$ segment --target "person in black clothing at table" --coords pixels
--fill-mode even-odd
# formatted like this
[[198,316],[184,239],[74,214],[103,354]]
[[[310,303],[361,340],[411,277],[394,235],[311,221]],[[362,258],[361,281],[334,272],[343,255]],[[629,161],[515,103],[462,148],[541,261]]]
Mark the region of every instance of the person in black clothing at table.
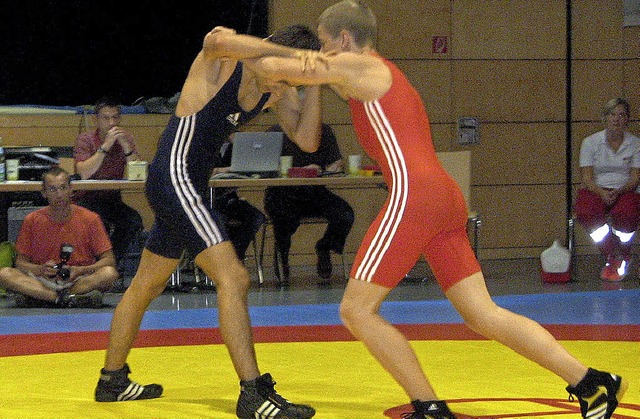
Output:
[[[214,188],[213,205],[215,209],[221,213],[224,219],[225,226],[240,260],[245,260],[246,251],[251,242],[266,220],[265,216],[260,210],[238,195],[237,188],[227,187]],[[224,143],[221,148],[219,158],[213,171],[214,174],[228,172],[231,164],[231,157],[233,148],[232,137],[230,140]]]
[[[293,234],[297,231],[302,217],[325,217],[328,223],[324,234],[315,245],[317,257],[317,273],[323,279],[330,279],[332,272],[330,252],[343,253],[346,239],[354,223],[354,213],[352,207],[343,199],[324,186],[305,186],[268,187],[265,193],[265,209],[273,224],[276,248],[282,264],[283,272],[282,282],[287,285],[290,276],[289,255]],[[292,141],[285,134],[283,144],[282,155],[293,156],[292,167],[314,168],[320,172],[343,172],[342,158],[333,129],[327,124],[322,124],[320,145],[317,151],[310,153],[304,152]],[[283,131],[279,125],[273,125],[269,131]]]

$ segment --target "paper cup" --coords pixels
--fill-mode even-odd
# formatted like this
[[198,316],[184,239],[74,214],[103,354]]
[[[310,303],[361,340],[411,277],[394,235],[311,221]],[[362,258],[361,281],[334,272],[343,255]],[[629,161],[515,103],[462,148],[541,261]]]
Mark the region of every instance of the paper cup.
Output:
[[280,159],[280,174],[283,176],[287,176],[289,170],[292,166],[292,156],[281,156]]
[[349,155],[348,158],[348,164],[349,174],[354,175],[355,175],[359,174],[361,167],[362,160],[362,156],[360,155]]

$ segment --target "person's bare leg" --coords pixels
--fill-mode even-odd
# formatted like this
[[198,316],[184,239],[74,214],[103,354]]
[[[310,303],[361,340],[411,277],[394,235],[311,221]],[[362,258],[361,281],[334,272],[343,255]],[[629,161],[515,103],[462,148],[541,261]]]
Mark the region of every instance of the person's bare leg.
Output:
[[115,310],[111,325],[111,329],[105,361],[105,370],[114,371],[123,368],[140,326],[144,314],[150,302],[163,292],[170,275],[178,264],[178,260],[162,257],[144,248],[137,272],[132,281]]
[[275,382],[269,374],[260,375],[257,363],[248,309],[247,297],[250,284],[249,273],[239,260],[231,241],[226,241],[205,250],[196,256],[195,262],[215,283],[217,292],[220,329],[224,341],[237,374],[240,379],[240,393],[236,407],[236,416],[243,418],[264,417],[277,414],[279,417],[307,419],[315,415],[315,410],[310,406],[292,403],[277,393],[274,388]]
[[450,288],[445,294],[471,329],[485,337],[501,343],[530,360],[535,362],[564,379],[570,385],[575,386],[586,374],[588,368],[569,353],[547,330],[531,319],[511,312],[496,305],[491,298],[487,290],[483,275],[479,272],[461,281]]
[[9,267],[0,268],[0,286],[18,293],[32,297],[43,301],[56,302],[58,295],[55,290],[46,286],[41,282],[18,269]]
[[84,294],[94,290],[107,291],[110,289],[118,278],[118,273],[114,266],[105,266],[88,275],[79,278],[73,286],[68,290],[72,294]]
[[218,304],[220,331],[228,350],[235,369],[240,379],[244,381],[252,380],[260,376],[256,358],[248,309],[247,295],[250,284],[249,274],[236,255],[234,248],[229,240],[202,251],[195,259],[195,263],[214,281],[216,287]]
[[413,349],[404,335],[378,314],[380,305],[391,289],[351,278],[348,283],[343,297],[340,309],[341,318],[346,326],[357,339],[363,342],[369,351],[400,385],[411,399],[424,401],[438,400],[434,390],[428,381],[417,358]]

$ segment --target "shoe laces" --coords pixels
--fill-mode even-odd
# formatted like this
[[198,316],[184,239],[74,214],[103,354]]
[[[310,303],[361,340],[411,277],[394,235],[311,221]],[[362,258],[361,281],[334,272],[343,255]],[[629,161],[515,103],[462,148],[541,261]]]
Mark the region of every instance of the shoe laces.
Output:
[[121,369],[114,371],[107,372],[103,369],[101,372],[101,379],[106,385],[114,387],[126,387],[132,382],[128,376],[131,372],[129,365],[125,363],[125,364]]
[[283,407],[290,405],[290,402],[276,392],[275,387],[276,382],[269,378],[263,377],[259,377],[256,388],[259,394],[280,406]]
[[619,377],[609,373],[597,371],[590,368],[586,376],[575,386],[567,386],[566,389],[569,394],[568,400],[572,402],[577,399],[580,403],[583,412],[590,408],[591,404],[598,401],[600,399],[588,400],[593,397],[598,393],[600,387],[604,387],[602,394],[606,399],[600,403],[607,406],[612,402],[611,398],[612,396],[617,405],[616,396],[617,390],[615,386],[616,379],[619,379]]

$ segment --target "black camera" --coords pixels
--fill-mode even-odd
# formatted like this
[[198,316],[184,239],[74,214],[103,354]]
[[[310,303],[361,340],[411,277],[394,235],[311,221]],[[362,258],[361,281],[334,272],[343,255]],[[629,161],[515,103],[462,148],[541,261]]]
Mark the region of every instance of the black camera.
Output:
[[65,280],[69,279],[70,275],[70,270],[65,266],[70,259],[73,251],[73,246],[70,244],[62,243],[59,256],[61,261],[52,267],[57,270],[55,275]]

